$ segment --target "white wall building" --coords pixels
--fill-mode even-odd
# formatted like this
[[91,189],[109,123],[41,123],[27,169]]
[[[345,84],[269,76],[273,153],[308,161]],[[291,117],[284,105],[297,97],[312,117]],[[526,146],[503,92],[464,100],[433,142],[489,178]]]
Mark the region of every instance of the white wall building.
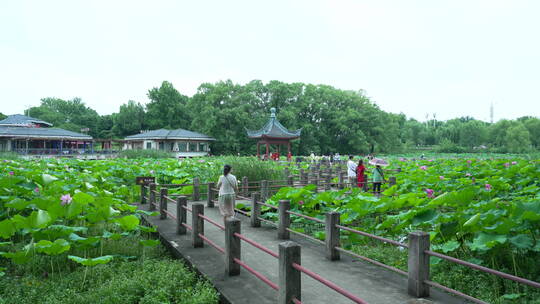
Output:
[[209,136],[196,132],[180,129],[173,130],[159,129],[125,137],[124,150],[133,149],[152,149],[176,153],[176,157],[188,157],[205,156],[209,154],[210,150],[209,144],[216,139]]

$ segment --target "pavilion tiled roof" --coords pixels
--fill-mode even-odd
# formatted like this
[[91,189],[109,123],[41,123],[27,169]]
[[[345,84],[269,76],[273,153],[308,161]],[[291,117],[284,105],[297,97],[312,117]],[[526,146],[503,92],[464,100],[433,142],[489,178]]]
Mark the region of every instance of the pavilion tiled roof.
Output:
[[92,137],[88,135],[70,131],[58,128],[42,128],[20,127],[10,127],[0,126],[0,137],[20,138],[39,139],[49,139],[64,140],[68,139],[79,140],[92,140]]
[[157,129],[159,130],[154,130],[138,134],[132,135],[125,137],[125,140],[135,140],[158,139],[190,139],[199,140],[214,141],[215,139],[207,135],[200,133],[183,129],[167,130],[169,129]]
[[271,113],[269,121],[259,130],[250,130],[246,129],[249,138],[264,138],[262,137],[271,138],[294,139],[300,137],[302,128],[294,131],[291,131],[286,128],[277,120],[275,112],[275,108],[271,108]]
[[26,127],[36,124],[42,124],[47,126],[51,128],[52,124],[42,120],[23,115],[19,114],[14,114],[16,115],[11,115],[4,119],[5,120],[0,120],[0,126]]

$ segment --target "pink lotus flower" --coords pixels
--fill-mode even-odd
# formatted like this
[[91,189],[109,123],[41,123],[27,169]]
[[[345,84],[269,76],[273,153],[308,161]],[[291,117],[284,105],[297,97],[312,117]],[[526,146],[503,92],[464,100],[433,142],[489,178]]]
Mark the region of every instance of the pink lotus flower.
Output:
[[439,176],[440,181],[441,180],[444,180],[445,179],[444,176]]
[[403,162],[404,161],[406,161],[406,159],[401,157],[398,159]]
[[467,160],[467,163],[470,164],[472,163],[472,160]]
[[435,159],[431,159],[427,161],[432,162],[435,161],[433,160]]
[[62,195],[60,199],[61,199],[61,205],[64,206],[70,204],[72,201],[72,196],[71,198],[70,194],[64,194],[66,195]]
[[512,165],[516,165],[517,163],[517,161],[512,161],[511,163]]
[[9,171],[9,175],[14,175],[14,172],[13,171]]
[[508,163],[504,163],[504,166],[507,168],[511,165],[507,162]]
[[420,169],[423,170],[427,170],[427,166],[420,166]]
[[470,173],[466,173],[466,176],[469,177],[472,175]]
[[199,163],[203,163],[206,161],[203,159],[198,160]]
[[492,186],[489,184],[485,184],[485,188],[488,192],[489,191],[492,189]]
[[426,190],[425,188],[426,195],[427,193],[428,198],[433,198],[434,196],[434,190],[432,189],[427,188]]
[[304,201],[299,201],[298,203],[299,205],[303,205],[304,203]]
[[35,193],[39,193],[40,190],[39,187],[36,187],[34,190]]

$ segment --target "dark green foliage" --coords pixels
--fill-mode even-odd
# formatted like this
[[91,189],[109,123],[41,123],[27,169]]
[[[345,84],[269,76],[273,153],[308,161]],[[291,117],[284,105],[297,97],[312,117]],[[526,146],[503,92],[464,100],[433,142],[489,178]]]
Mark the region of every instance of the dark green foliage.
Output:
[[198,279],[195,273],[186,268],[182,262],[165,258],[159,259],[147,259],[143,261],[117,262],[105,265],[99,265],[89,270],[83,286],[85,268],[80,266],[75,271],[52,277],[48,274],[34,275],[27,275],[20,277],[6,276],[0,279],[0,304],[17,303],[21,304],[48,303],[86,303],[90,304],[99,303],[187,303],[217,303],[218,297],[216,292],[209,283]]
[[163,128],[174,129],[181,128],[203,133],[218,139],[211,146],[212,154],[230,154],[253,155],[256,151],[255,141],[248,138],[244,129],[260,129],[268,119],[270,108],[275,107],[281,124],[292,130],[302,128],[302,135],[300,139],[293,141],[293,154],[298,155],[339,153],[344,154],[364,154],[372,152],[398,152],[404,149],[416,149],[420,146],[440,146],[437,150],[445,152],[514,152],[521,153],[540,148],[540,119],[533,117],[523,117],[516,120],[504,120],[491,124],[468,117],[464,117],[443,121],[436,120],[435,116],[426,122],[409,119],[404,115],[384,112],[361,91],[340,90],[331,86],[271,81],[266,84],[257,79],[243,85],[228,80],[215,83],[202,83],[194,96],[188,97],[180,93],[171,83],[166,81],[148,91],[149,102],[146,106],[131,100],[121,106],[118,113],[100,116],[77,98],[67,101],[55,98],[43,98],[40,106],[28,109],[27,114],[50,122],[59,127],[78,132],[83,128],[89,128],[92,136],[102,138],[120,138],[138,133],[142,130],[151,130]]
[[171,153],[159,150],[124,150],[119,153],[119,157],[124,157],[129,159],[150,158],[170,158],[174,156]]

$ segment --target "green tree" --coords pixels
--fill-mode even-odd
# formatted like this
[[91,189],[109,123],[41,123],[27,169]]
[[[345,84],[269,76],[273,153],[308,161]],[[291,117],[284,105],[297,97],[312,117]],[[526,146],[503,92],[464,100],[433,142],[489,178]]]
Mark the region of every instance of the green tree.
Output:
[[530,133],[524,125],[520,123],[517,123],[507,129],[505,137],[505,145],[508,152],[519,153],[526,152],[530,150],[531,143],[530,138]]
[[189,108],[187,107],[188,97],[179,93],[170,82],[164,81],[159,88],[154,88],[148,91],[148,96],[151,102],[146,105],[147,110],[146,115],[146,123],[149,129],[171,128],[173,129],[180,128],[188,128],[191,124]]
[[532,117],[528,117],[523,123],[529,132],[532,145],[537,149],[540,149],[540,119]]
[[112,118],[114,125],[112,129],[113,133],[118,136],[123,137],[140,133],[140,131],[146,128],[145,120],[146,114],[144,108],[141,104],[131,100],[126,104],[120,106],[119,112],[115,114]]
[[0,113],[0,120],[2,120],[8,117],[2,113]]

